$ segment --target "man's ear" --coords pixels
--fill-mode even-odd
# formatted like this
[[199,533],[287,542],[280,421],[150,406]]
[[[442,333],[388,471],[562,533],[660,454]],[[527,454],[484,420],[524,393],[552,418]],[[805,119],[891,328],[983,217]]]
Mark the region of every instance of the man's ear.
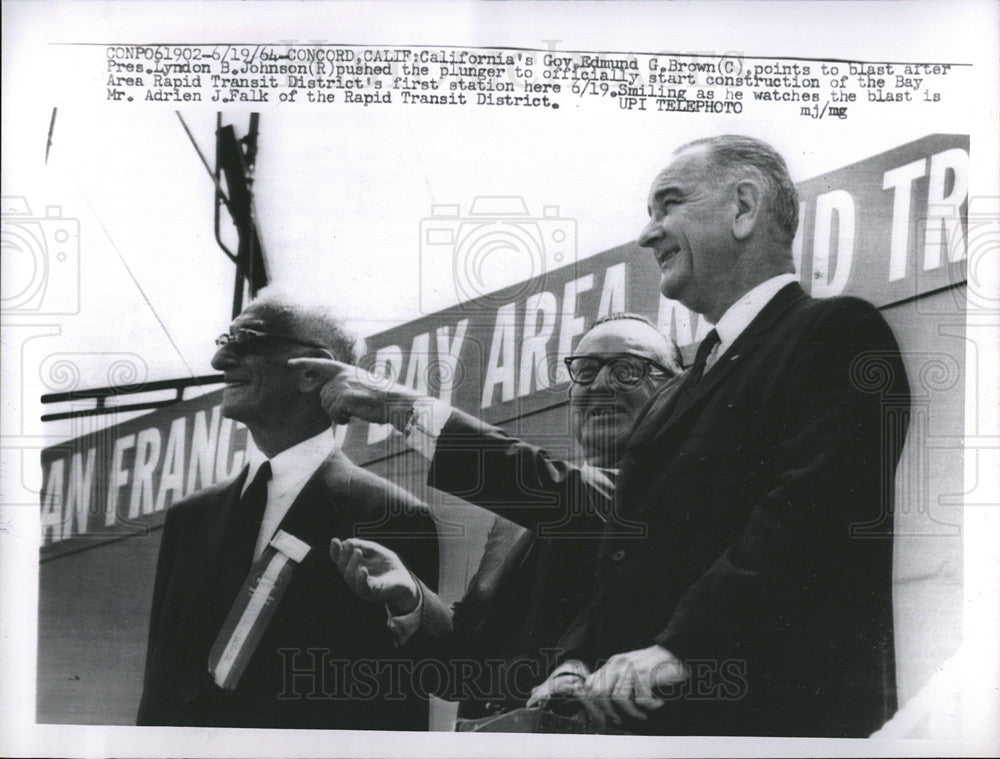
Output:
[[[295,377],[296,386],[302,393],[310,393],[316,391],[326,383],[328,377],[317,371],[306,367],[292,365],[292,369]],[[308,357],[323,358],[330,358],[324,353],[317,352],[311,352]]]
[[735,187],[736,214],[733,220],[733,232],[736,239],[743,240],[750,236],[763,215],[764,189],[761,183],[753,178],[745,178],[737,183]]

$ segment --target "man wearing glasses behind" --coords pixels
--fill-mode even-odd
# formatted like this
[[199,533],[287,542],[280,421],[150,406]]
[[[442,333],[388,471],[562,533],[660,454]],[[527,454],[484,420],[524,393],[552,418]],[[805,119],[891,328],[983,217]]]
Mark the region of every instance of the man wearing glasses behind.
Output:
[[[535,538],[526,559],[497,557],[484,563],[452,614],[434,594],[418,587],[400,557],[379,542],[363,540],[335,541],[330,551],[348,582],[361,596],[381,605],[389,598],[404,598],[407,605],[420,605],[424,628],[437,637],[432,650],[445,659],[465,661],[467,680],[472,672],[484,675],[476,681],[450,682],[451,692],[438,695],[461,702],[459,717],[473,717],[521,706],[555,663],[561,636],[591,599],[599,540],[605,532],[641,538],[641,526],[621,522],[612,511],[613,481],[633,424],[646,404],[681,373],[677,347],[643,316],[617,313],[599,320],[579,341],[575,355],[567,358],[572,435],[581,448],[583,467],[552,459],[545,451],[520,441],[470,415],[403,387],[372,383],[362,371],[331,361],[303,359],[292,362],[333,376],[323,393],[324,404],[334,418],[344,412],[373,423],[391,423],[404,433],[409,444],[432,460],[430,485],[492,511],[528,529]],[[546,693],[579,696],[582,679],[571,665],[546,683]],[[506,668],[498,672],[484,666],[503,658]],[[507,568],[506,577],[494,577],[500,566]]]
[[408,607],[389,597],[382,608],[360,601],[349,588],[328,554],[331,540],[363,535],[392,546],[424,582],[437,585],[438,553],[436,527],[425,506],[405,491],[352,463],[335,445],[329,419],[321,406],[320,391],[327,377],[303,367],[289,367],[289,358],[325,356],[353,365],[362,346],[324,306],[311,306],[267,288],[232,322],[229,333],[219,336],[212,366],[225,374],[221,414],[245,424],[256,446],[239,477],[213,485],[178,502],[166,514],[154,587],[143,693],[137,723],[144,725],[427,730],[428,705],[388,663],[399,660],[397,645],[415,627],[415,604]]

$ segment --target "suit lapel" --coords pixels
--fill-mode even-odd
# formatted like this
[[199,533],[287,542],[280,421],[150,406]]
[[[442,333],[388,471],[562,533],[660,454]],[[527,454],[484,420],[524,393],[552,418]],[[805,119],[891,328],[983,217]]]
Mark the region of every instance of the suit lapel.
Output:
[[787,310],[796,303],[808,297],[798,283],[790,283],[777,293],[694,387],[680,394],[674,390],[657,397],[637,427],[627,447],[627,451],[637,458],[642,456],[644,451],[662,451],[664,442],[692,412],[702,407],[724,380],[734,372],[756,348],[767,341],[766,336]]

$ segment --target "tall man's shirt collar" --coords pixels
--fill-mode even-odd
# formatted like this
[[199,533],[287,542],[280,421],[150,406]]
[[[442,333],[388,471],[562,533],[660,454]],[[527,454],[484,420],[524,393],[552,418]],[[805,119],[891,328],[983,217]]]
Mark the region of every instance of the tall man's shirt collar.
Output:
[[799,279],[794,273],[786,273],[767,280],[752,289],[733,304],[714,325],[721,341],[715,353],[716,357],[721,356],[783,287]]

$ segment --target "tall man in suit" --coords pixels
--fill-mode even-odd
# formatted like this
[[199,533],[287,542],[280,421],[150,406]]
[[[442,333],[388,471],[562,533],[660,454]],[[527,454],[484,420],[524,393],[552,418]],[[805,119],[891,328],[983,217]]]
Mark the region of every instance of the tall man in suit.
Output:
[[288,367],[288,359],[301,356],[331,356],[353,364],[361,346],[324,307],[300,305],[297,299],[268,289],[261,292],[220,337],[212,366],[225,374],[221,413],[246,425],[257,449],[240,475],[185,498],[167,511],[154,587],[143,694],[138,713],[138,724],[208,726],[427,730],[427,705],[398,666],[397,643],[415,623],[414,608],[392,602],[387,610],[362,602],[346,585],[327,551],[331,540],[362,536],[391,544],[423,581],[436,586],[438,567],[437,530],[425,506],[403,490],[353,464],[337,447],[319,397],[325,377],[300,367]]
[[714,323],[677,392],[656,397],[639,420],[624,454],[616,496],[621,515],[647,524],[649,537],[639,542],[609,536],[601,548],[601,581],[594,600],[563,641],[586,678],[586,691],[611,719],[622,715],[632,729],[656,733],[682,732],[767,735],[868,736],[896,709],[892,606],[892,537],[865,533],[863,526],[891,512],[895,473],[908,421],[909,388],[895,338],[877,309],[856,298],[811,299],[795,280],[791,247],[798,223],[798,199],[783,159],[767,143],[740,136],[722,136],[685,144],[653,182],[648,199],[649,221],[638,241],[652,252],[661,270],[661,291]]

